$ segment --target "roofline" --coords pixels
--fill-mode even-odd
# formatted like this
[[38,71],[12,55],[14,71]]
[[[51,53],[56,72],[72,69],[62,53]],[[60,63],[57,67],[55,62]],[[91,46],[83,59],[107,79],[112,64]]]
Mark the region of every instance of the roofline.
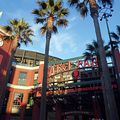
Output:
[[[36,51],[28,50],[19,48],[16,50],[19,50],[31,52],[37,53],[45,56],[45,54],[38,51]],[[61,60],[64,60],[62,59],[61,58],[50,55],[48,56],[54,58]]]
[[2,33],[4,35],[10,36],[10,34],[6,32],[2,29],[2,26],[0,26],[0,33]]

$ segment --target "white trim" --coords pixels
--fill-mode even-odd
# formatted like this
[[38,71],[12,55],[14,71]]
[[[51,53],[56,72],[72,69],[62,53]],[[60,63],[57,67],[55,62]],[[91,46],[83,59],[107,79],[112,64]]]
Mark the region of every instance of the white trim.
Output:
[[43,64],[44,64],[44,61],[41,61],[38,63]]
[[39,66],[33,67],[27,66],[17,65],[13,65],[14,67],[22,69],[33,70],[39,69]]
[[8,83],[7,86],[8,87],[16,89],[27,90],[34,89],[38,88],[42,86],[42,84],[40,84],[36,86],[25,86],[15,85]]
[[0,38],[0,47],[3,46],[4,43],[3,42],[2,38]]
[[10,34],[6,33],[1,27],[0,25],[0,32],[3,34],[10,36]]
[[[17,64],[19,65],[17,65],[15,64],[11,65],[17,68],[30,70],[34,70],[39,69],[39,66],[35,66],[35,67],[24,65],[25,66],[21,65]],[[39,61],[40,65],[45,63],[43,62],[45,61],[40,61],[40,63]]]

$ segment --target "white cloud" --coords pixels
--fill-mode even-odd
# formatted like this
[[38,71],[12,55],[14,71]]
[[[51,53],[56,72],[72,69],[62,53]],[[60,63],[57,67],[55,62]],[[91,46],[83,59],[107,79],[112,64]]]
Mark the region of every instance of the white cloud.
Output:
[[2,13],[4,12],[0,11],[0,17],[4,14]]
[[50,55],[60,56],[65,55],[69,53],[74,53],[77,49],[77,45],[74,41],[74,40],[73,36],[65,32],[66,33],[63,32],[56,35],[53,35],[51,40],[50,47]]
[[76,16],[74,16],[68,21],[72,22],[76,20],[77,19],[79,18]]
[[74,17],[69,17],[68,22],[69,20],[68,25],[66,29],[68,30],[72,28],[75,24],[75,20],[79,18],[76,16],[72,16]]

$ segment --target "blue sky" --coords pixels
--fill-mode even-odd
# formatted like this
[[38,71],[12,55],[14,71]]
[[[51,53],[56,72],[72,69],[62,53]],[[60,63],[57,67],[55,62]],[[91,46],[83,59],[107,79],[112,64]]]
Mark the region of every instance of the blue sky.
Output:
[[[84,51],[85,53],[86,45],[86,44],[91,43],[93,39],[96,40],[96,36],[95,34],[93,22],[89,14],[88,17],[84,19],[80,17],[80,14],[73,8],[71,8],[69,18],[68,16],[69,24],[67,28],[60,28],[58,34],[52,36],[51,42],[50,45],[50,50],[49,54],[63,59],[73,58],[74,57],[81,56]],[[44,53],[45,43],[45,36],[43,36],[41,35],[39,30],[41,26],[40,24],[35,24],[34,17],[36,17],[32,14],[31,13],[32,10],[38,7],[36,3],[36,0],[0,0],[0,11],[3,11],[3,15],[0,19],[0,25],[4,25],[8,24],[8,20],[10,19],[17,18],[24,18],[30,25],[34,31],[35,35],[36,36],[32,38],[33,42],[33,45],[30,45],[30,43],[27,47],[23,45],[20,47],[23,49],[35,51],[39,52]],[[111,31],[116,31],[116,25],[120,25],[120,0],[114,0],[114,10],[113,15],[110,19],[109,17],[109,26]],[[100,24],[101,29],[102,37],[106,44],[109,41],[104,19]]]

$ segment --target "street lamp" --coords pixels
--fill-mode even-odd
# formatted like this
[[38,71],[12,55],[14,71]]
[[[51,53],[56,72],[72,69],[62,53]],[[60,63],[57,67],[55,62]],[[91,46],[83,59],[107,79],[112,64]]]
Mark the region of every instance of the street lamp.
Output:
[[113,11],[112,6],[109,7],[103,6],[103,8],[99,7],[100,11],[99,9],[99,13],[101,13],[100,20],[101,22],[104,18],[105,19],[107,30],[109,38],[110,43],[109,41],[109,43],[111,47],[112,57],[112,61],[114,66],[113,67],[116,79],[117,79],[118,91],[120,96],[120,78],[118,70],[117,63],[114,50],[115,50],[115,48],[113,44],[112,38],[111,37],[111,33],[109,28],[108,19],[110,17],[112,17],[112,13]]

